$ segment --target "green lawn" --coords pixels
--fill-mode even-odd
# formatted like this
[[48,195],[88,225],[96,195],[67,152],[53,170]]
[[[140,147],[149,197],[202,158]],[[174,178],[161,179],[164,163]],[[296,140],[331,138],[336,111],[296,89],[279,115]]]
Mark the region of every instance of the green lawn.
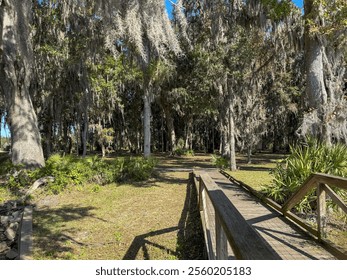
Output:
[[261,153],[253,155],[251,163],[247,163],[246,156],[239,155],[237,158],[237,164],[238,170],[233,172],[226,170],[227,174],[228,173],[236,179],[243,182],[258,191],[260,191],[264,185],[270,184],[273,179],[271,174],[271,170],[275,168],[278,162],[285,157],[285,155],[279,154],[268,154]]
[[[188,177],[188,172],[172,172],[158,171],[155,177],[145,182],[128,184],[111,184],[96,188],[92,185],[88,185],[81,188],[72,188],[57,195],[44,196],[36,199],[37,206],[34,213],[34,259],[138,259],[166,260],[175,259],[203,259],[203,240],[197,208],[194,204],[196,194],[189,192],[193,189],[187,187]],[[192,201],[192,205],[188,205],[188,201]]]

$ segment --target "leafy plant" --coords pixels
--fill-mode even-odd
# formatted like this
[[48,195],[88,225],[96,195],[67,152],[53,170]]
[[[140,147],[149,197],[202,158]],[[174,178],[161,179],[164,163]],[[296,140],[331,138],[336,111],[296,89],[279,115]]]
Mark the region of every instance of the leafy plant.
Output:
[[213,154],[211,157],[212,164],[216,166],[218,168],[219,168],[223,169],[228,167],[229,165],[229,163],[227,159],[221,156],[220,156]]
[[194,156],[195,154],[193,150],[189,149],[177,148],[174,152],[175,155],[180,156]]
[[158,161],[154,158],[132,157],[127,157],[129,158],[125,158],[124,163],[120,172],[122,181],[123,180],[129,180],[140,181],[148,179],[152,174],[154,168]]
[[[272,171],[274,178],[273,182],[265,187],[263,190],[264,193],[278,202],[281,203],[285,202],[303,183],[312,173],[323,173],[345,177],[347,176],[347,146],[342,144],[337,144],[329,146],[313,138],[308,138],[305,143],[294,146],[291,147],[291,155],[278,164],[276,168]],[[296,207],[297,210],[301,212],[306,212],[312,210],[316,207],[314,202],[316,198],[315,193],[314,191],[307,195]],[[334,190],[346,200],[347,196],[346,192],[339,189]]]
[[18,188],[25,188],[31,185],[38,179],[47,176],[54,176],[54,182],[49,183],[48,188],[54,193],[58,193],[68,186],[74,185],[82,187],[84,183],[92,183],[96,186],[93,191],[99,191],[100,186],[114,182],[129,180],[139,181],[148,179],[152,174],[157,161],[153,158],[146,159],[141,157],[118,158],[107,161],[97,156],[92,157],[80,158],[71,155],[63,156],[56,154],[50,157],[46,162],[46,166],[40,169],[34,170],[25,170],[17,166],[8,165],[6,170],[10,170],[7,186],[13,189]]

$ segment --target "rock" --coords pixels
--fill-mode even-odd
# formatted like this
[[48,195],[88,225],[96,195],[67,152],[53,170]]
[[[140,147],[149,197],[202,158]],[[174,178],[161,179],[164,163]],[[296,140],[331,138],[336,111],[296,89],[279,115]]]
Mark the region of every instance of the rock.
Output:
[[19,255],[17,251],[13,249],[9,251],[6,255],[7,258],[11,260],[12,260],[16,259]]
[[4,241],[8,240],[7,239],[4,233],[2,232],[0,232],[0,242]]
[[14,239],[16,235],[16,230],[12,229],[14,228],[9,227],[5,232],[5,236],[6,236],[8,240],[14,240]]
[[21,212],[20,211],[16,211],[12,213],[12,218],[15,219],[19,218],[21,214]]
[[18,241],[19,242],[18,238],[15,238],[19,235],[19,231],[21,220],[22,220],[24,207],[21,206],[21,202],[13,201],[7,201],[2,207],[0,204],[0,260],[14,260],[19,259],[19,252],[17,248],[19,247]]
[[17,201],[10,201],[5,205],[7,206],[7,210],[10,211],[15,210],[17,207]]
[[1,216],[0,219],[0,223],[5,226],[7,226],[7,224],[8,224],[11,217],[9,216]]
[[8,250],[9,249],[6,242],[1,242],[0,245],[0,253],[2,253]]
[[17,222],[11,222],[9,226],[9,228],[14,229],[12,230],[17,231],[19,227],[19,223]]

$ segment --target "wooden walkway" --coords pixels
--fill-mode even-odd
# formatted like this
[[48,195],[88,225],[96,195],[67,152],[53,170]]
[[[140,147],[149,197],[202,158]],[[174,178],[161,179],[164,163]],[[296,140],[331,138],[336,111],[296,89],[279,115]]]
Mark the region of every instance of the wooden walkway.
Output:
[[[260,200],[238,185],[234,184],[219,172],[208,170],[206,172],[218,186],[247,222],[261,237],[279,259],[292,260],[331,260],[336,258],[319,244],[316,240],[284,217],[275,210],[261,202]],[[207,222],[205,222],[205,238],[210,244],[209,248],[214,252],[207,252],[212,258],[216,259],[216,242],[215,217],[214,208],[210,200],[208,201],[202,214]],[[229,259],[235,259],[235,255],[228,244],[227,254]]]

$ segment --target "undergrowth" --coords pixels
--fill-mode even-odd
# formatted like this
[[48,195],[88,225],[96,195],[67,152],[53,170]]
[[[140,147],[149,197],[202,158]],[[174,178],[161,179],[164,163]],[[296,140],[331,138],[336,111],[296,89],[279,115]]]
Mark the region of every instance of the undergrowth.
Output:
[[33,184],[37,179],[48,176],[54,177],[54,182],[48,184],[47,188],[54,193],[58,193],[68,186],[75,185],[82,185],[86,183],[93,183],[97,185],[105,185],[113,182],[134,181],[140,181],[148,179],[152,174],[157,161],[155,158],[131,157],[122,157],[111,160],[105,160],[97,156],[81,158],[72,155],[64,156],[56,154],[50,157],[46,162],[45,167],[34,170],[26,170],[19,166],[15,166],[11,164],[10,160],[3,162],[0,170],[1,174],[7,177],[7,184],[4,185],[14,191],[27,187]]
[[[347,146],[342,144],[337,144],[329,146],[313,138],[308,138],[305,143],[294,146],[291,147],[291,154],[281,162],[277,164],[276,168],[272,172],[274,179],[272,183],[266,186],[263,190],[265,194],[280,203],[285,202],[304,182],[312,173],[324,173],[343,177],[347,177]],[[316,209],[316,196],[314,191],[312,191],[296,206],[296,210],[300,212],[309,212]],[[346,192],[340,189],[334,189],[346,202],[347,200],[347,196]]]
[[225,157],[216,155],[217,154],[214,154],[211,156],[211,160],[212,164],[218,168],[223,169],[227,168],[229,166],[229,162],[228,161]]
[[189,149],[178,148],[178,150],[177,148],[174,152],[174,155],[181,156],[194,156],[195,154],[193,150]]

